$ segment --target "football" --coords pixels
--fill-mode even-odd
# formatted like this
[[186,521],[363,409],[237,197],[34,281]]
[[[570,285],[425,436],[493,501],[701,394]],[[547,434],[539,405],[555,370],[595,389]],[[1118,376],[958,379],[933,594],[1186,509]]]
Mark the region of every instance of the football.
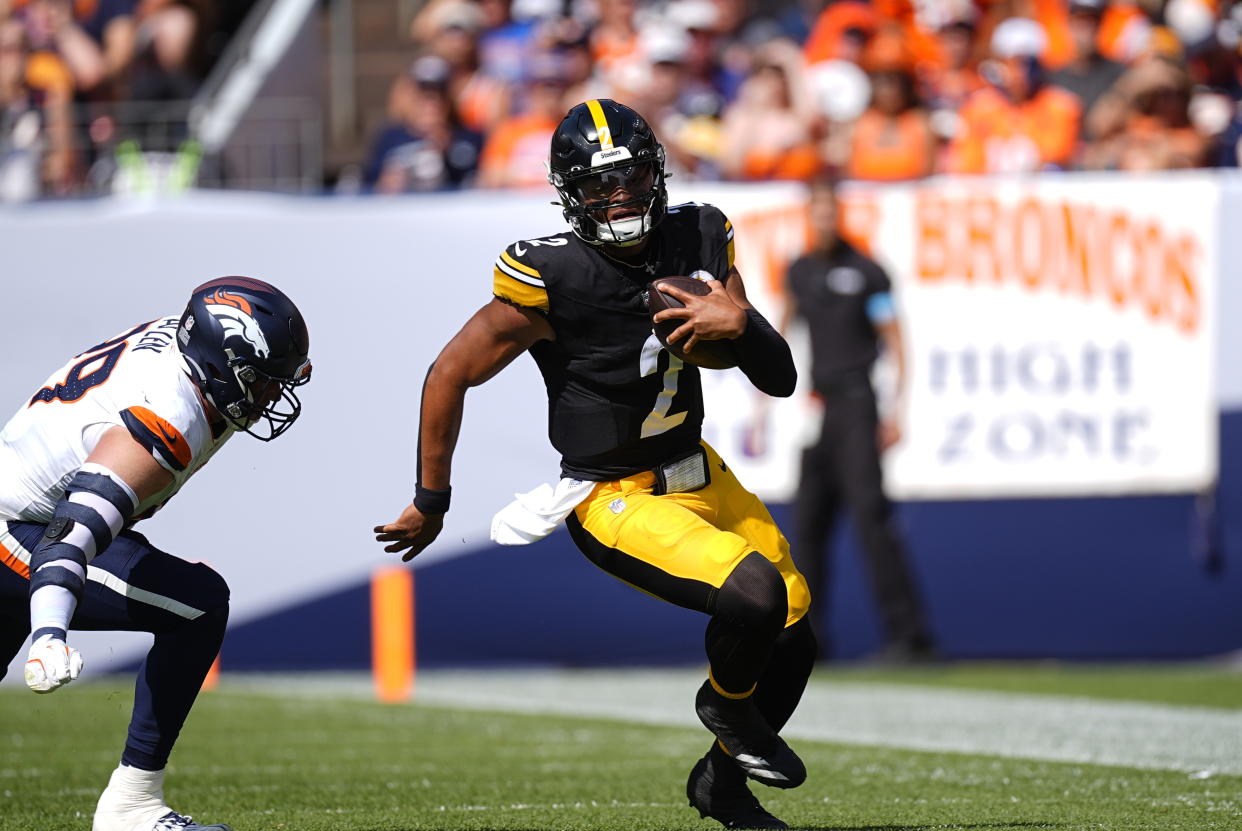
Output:
[[[659,340],[669,352],[686,362],[706,369],[724,369],[737,366],[738,360],[735,348],[731,340],[699,340],[688,354],[682,347],[688,338],[684,338],[670,345],[667,339],[684,321],[677,319],[669,319],[658,322],[652,321],[653,330]],[[671,295],[658,290],[663,283],[700,296],[710,294],[710,288],[705,281],[686,276],[660,278],[652,282],[648,290],[648,305],[651,316],[664,309],[685,307],[683,303]]]

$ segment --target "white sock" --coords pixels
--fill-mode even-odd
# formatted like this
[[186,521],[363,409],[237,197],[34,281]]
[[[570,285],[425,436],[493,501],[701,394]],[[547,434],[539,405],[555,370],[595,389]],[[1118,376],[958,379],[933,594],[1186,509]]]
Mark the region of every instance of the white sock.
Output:
[[163,791],[164,770],[148,771],[127,766],[122,763],[112,773],[107,787],[101,795],[97,804],[92,827],[93,831],[150,831],[156,821],[171,810],[164,804]]

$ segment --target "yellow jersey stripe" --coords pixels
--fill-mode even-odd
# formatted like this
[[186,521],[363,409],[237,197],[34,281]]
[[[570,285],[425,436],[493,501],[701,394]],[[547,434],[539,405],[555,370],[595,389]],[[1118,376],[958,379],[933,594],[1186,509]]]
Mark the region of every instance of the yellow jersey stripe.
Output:
[[608,150],[613,148],[613,143],[609,126],[599,101],[595,99],[591,99],[586,102],[588,109],[592,116],[597,132],[597,136],[602,150]]
[[502,251],[500,256],[504,263],[517,270],[523,273],[536,278],[541,278],[540,273],[535,269],[519,262],[509,255],[507,251]]
[[520,306],[539,309],[546,312],[550,309],[547,289],[518,281],[496,267],[494,273],[493,292],[496,296]]

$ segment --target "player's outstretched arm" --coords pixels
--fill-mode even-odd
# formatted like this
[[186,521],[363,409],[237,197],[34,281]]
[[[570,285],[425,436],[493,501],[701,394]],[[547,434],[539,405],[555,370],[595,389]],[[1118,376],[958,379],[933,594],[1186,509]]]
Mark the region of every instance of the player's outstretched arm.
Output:
[[476,313],[440,353],[424,380],[419,430],[418,475],[415,499],[394,522],[373,528],[377,541],[387,543],[386,552],[403,552],[402,561],[410,560],[433,542],[442,529],[449,502],[451,463],[461,426],[466,391],[489,380],[537,341],[553,339],[554,333],[546,318],[534,310],[518,307],[493,299]]
[[70,482],[43,537],[31,555],[30,610],[32,641],[24,672],[27,685],[36,692],[49,693],[77,678],[84,664],[79,653],[67,645],[67,631],[85,584],[87,563],[108,547],[142,501],[167,487],[173,478],[123,426],[109,429]]

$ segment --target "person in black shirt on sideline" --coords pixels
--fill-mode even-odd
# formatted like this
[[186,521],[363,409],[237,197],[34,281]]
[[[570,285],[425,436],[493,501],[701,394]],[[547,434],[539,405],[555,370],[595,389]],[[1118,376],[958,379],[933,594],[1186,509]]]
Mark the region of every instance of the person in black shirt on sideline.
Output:
[[[887,640],[877,658],[898,663],[935,659],[936,652],[921,601],[883,485],[880,454],[901,439],[900,423],[893,416],[880,420],[870,374],[881,345],[896,361],[898,394],[904,389],[905,375],[901,327],[895,314],[889,277],[879,265],[839,236],[836,192],[830,181],[813,184],[809,206],[816,247],[790,265],[786,282],[786,309],[781,328],[785,332],[795,316],[806,320],[810,334],[813,389],[823,405],[823,421],[818,441],[804,450],[796,499],[792,553],[815,598],[827,597],[830,572],[827,544],[842,507],[849,511],[859,535]],[[809,616],[814,626],[820,623],[823,601],[813,602]],[[830,656],[830,646],[825,633],[818,633],[821,660]]]

